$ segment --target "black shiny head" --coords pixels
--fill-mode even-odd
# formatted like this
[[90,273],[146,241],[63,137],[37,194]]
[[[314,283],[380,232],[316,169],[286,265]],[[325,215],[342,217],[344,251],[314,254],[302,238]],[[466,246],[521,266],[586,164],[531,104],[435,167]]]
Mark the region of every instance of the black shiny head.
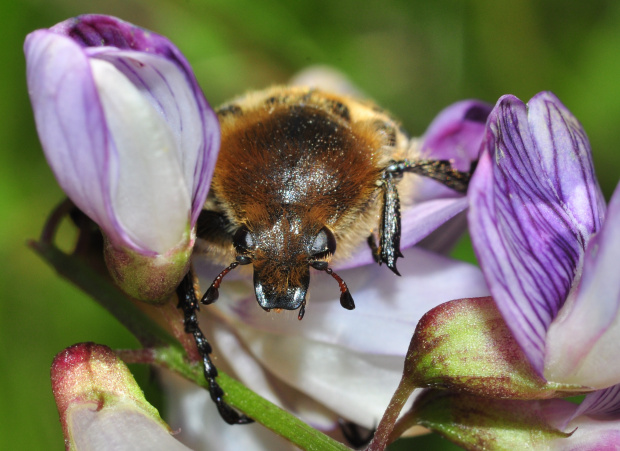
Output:
[[339,283],[341,293],[340,302],[343,307],[350,310],[356,307],[346,284],[329,266],[327,259],[336,252],[336,239],[332,231],[326,227],[322,227],[315,233],[301,233],[305,229],[299,225],[299,221],[291,221],[283,214],[277,221],[268,228],[250,230],[250,226],[242,225],[233,235],[233,245],[237,254],[234,262],[219,274],[203,297],[202,302],[208,304],[215,302],[219,296],[219,287],[224,276],[239,265],[253,264],[254,274],[253,279],[256,298],[260,306],[268,312],[272,309],[299,310],[298,319],[302,319],[305,313],[306,298],[310,280],[310,267],[327,273]]
[[253,263],[254,274],[253,278],[256,298],[260,306],[266,310],[277,309],[296,310],[304,306],[310,280],[310,267],[327,267],[326,259],[336,251],[336,240],[334,234],[326,227],[319,228],[318,232],[311,232],[312,228],[316,231],[318,227],[310,227],[304,224],[294,215],[283,214],[267,226],[263,222],[260,226],[250,227],[244,224],[234,233],[233,244],[237,254],[236,261],[241,264]]

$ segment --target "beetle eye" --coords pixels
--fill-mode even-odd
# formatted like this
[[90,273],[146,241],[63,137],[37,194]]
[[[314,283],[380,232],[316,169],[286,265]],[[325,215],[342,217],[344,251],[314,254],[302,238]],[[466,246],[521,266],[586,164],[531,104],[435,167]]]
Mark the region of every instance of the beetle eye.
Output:
[[334,254],[336,249],[336,240],[334,235],[327,227],[323,227],[316,236],[310,250],[310,254],[312,258],[317,259],[325,258],[328,254]]
[[242,226],[242,227],[238,229],[233,238],[233,244],[238,254],[246,254],[250,252],[254,247],[254,243],[253,238],[251,234],[246,226]]

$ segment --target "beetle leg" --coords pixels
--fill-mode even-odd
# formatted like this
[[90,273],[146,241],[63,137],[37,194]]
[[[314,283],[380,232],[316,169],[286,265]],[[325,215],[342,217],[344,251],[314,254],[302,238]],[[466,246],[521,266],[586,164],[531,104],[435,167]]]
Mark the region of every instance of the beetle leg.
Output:
[[196,344],[199,352],[203,360],[204,368],[204,375],[209,385],[209,391],[211,398],[216,405],[221,416],[226,423],[231,424],[246,424],[251,423],[254,421],[245,415],[239,413],[226,403],[223,398],[224,392],[217,382],[216,379],[218,372],[210,357],[213,349],[200,329],[198,323],[197,312],[199,308],[198,298],[194,286],[194,276],[191,270],[190,270],[177,289],[177,293],[179,300],[178,308],[183,309],[185,332],[193,335]]
[[383,190],[383,204],[381,221],[379,231],[380,245],[377,253],[379,257],[379,263],[385,263],[396,275],[400,275],[396,267],[397,258],[404,257],[400,251],[401,220],[400,213],[400,203],[397,190],[394,181],[394,174],[386,170],[384,174],[382,186]]
[[404,160],[393,162],[385,168],[382,175],[383,203],[382,214],[379,232],[380,243],[378,247],[373,234],[369,235],[368,242],[375,260],[380,264],[385,263],[395,274],[400,275],[396,267],[396,260],[403,256],[400,250],[401,222],[399,197],[395,182],[396,179],[406,172],[411,172],[434,179],[454,190],[463,193],[467,191],[468,184],[477,162],[472,163],[469,173],[455,170],[448,160]]
[[338,421],[339,426],[343,435],[349,444],[355,449],[361,449],[366,447],[373,439],[375,433],[374,429],[369,430],[358,425],[340,418]]
[[376,238],[374,234],[375,233],[371,233],[367,239],[367,242],[370,248],[373,258],[375,262],[380,264],[382,263],[380,255],[380,249],[378,245],[377,246]]
[[464,172],[454,169],[449,160],[403,160],[391,163],[384,171],[384,173],[390,173],[395,175],[410,172],[434,179],[454,190],[461,193],[466,193],[468,184],[477,162],[473,162],[468,172]]

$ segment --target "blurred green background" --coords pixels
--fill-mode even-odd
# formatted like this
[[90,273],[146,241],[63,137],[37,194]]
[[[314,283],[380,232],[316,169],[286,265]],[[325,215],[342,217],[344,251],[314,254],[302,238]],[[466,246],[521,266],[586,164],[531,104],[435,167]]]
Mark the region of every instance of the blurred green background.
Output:
[[[386,0],[381,2],[350,0],[287,1],[283,0],[177,0],[7,0],[0,4],[0,35],[5,49],[0,90],[0,135],[4,150],[0,154],[0,204],[3,213],[0,225],[0,288],[0,449],[25,450],[63,450],[62,436],[49,384],[49,366],[54,355],[69,345],[83,341],[93,341],[120,348],[136,346],[136,342],[113,318],[65,281],[60,279],[26,246],[26,240],[37,237],[49,210],[63,197],[43,157],[35,130],[26,90],[22,46],[25,35],[32,30],[50,26],[69,17],[88,12],[112,14],[168,36],[189,58],[208,98],[215,105],[244,91],[283,82],[308,64],[328,64],[346,73],[362,90],[401,119],[411,134],[419,134],[441,108],[459,99],[475,97],[494,103],[501,94],[512,93],[526,100],[540,90],[553,90],[583,123],[591,139],[595,163],[606,198],[610,197],[620,173],[620,2],[599,0],[587,2],[545,1]],[[452,446],[435,436],[408,442],[404,449],[448,449]],[[149,376],[144,369],[137,371],[144,382]]]

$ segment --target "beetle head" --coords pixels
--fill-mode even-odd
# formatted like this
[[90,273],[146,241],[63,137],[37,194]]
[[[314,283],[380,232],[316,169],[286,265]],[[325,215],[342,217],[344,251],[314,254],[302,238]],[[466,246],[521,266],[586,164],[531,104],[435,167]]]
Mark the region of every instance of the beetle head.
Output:
[[291,218],[286,215],[279,215],[275,221],[261,221],[260,226],[241,226],[234,235],[233,241],[237,254],[237,261],[241,264],[253,263],[255,295],[259,304],[263,309],[278,309],[295,310],[304,305],[310,279],[309,268],[313,263],[323,260],[333,254],[336,248],[336,240],[332,232],[326,227],[308,225],[296,218]]

